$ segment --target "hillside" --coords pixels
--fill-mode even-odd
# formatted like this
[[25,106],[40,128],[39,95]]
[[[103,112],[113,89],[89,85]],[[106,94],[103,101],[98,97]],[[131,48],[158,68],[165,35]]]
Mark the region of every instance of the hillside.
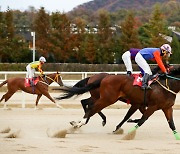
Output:
[[[156,3],[164,3],[172,0],[91,0],[93,1],[88,2],[78,6],[79,7],[74,8],[74,10],[83,9],[87,10],[96,11],[100,9],[104,9],[108,11],[112,12],[116,11],[120,9],[137,9],[150,8]],[[177,0],[173,0],[174,1],[176,1]]]

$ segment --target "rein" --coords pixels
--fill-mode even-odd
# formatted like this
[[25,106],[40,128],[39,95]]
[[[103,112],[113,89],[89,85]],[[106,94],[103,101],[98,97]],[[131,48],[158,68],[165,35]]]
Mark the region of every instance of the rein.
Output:
[[179,80],[180,80],[180,78],[173,77],[168,75],[166,75],[167,77],[172,79]]
[[[166,86],[165,86],[162,84],[157,80],[156,80],[160,86],[164,88],[166,90],[170,92],[175,95],[178,94],[171,90],[170,89],[168,85],[168,79],[166,79]],[[166,75],[168,78],[178,80],[180,81],[180,78],[173,77],[168,75]]]
[[[47,78],[54,82],[58,83],[58,78],[60,75],[61,74],[56,74],[55,78],[53,80],[51,77],[47,76],[45,77]],[[40,76],[42,80],[46,82],[45,83],[47,82],[44,80],[45,79],[41,77],[43,76]],[[49,84],[48,83],[48,85],[49,85]]]
[[[156,80],[160,86],[164,88],[166,90],[170,92],[175,95],[178,94],[173,91],[168,88],[170,87],[166,87],[163,85],[157,80]],[[167,79],[166,78],[166,80],[167,80]]]

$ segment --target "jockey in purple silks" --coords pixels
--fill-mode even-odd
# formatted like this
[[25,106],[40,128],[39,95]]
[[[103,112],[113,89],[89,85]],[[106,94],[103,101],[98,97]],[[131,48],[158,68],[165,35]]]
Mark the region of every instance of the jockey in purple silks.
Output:
[[135,60],[139,67],[140,67],[144,70],[144,74],[142,84],[142,89],[150,89],[149,85],[148,87],[149,76],[152,75],[152,72],[150,67],[147,62],[147,60],[155,61],[156,62],[163,73],[167,74],[168,72],[166,68],[163,63],[162,59],[165,58],[170,57],[171,53],[172,55],[171,46],[169,44],[165,44],[158,48],[146,48],[142,49],[136,54],[135,59]]
[[151,88],[149,87],[148,86],[149,76],[152,75],[151,69],[146,61],[147,60],[156,61],[156,62],[163,73],[167,74],[167,71],[162,61],[162,58],[165,58],[170,57],[171,53],[172,54],[170,45],[166,44],[165,44],[158,48],[153,48],[135,49],[133,48],[128,51],[125,52],[122,56],[122,58],[126,67],[127,71],[127,75],[131,75],[133,70],[132,67],[131,59],[136,61],[136,62],[140,68],[143,75],[143,78],[142,89]]
[[[132,63],[131,60],[135,60],[135,58],[136,54],[142,49],[132,48],[130,50],[125,52],[122,56],[122,59],[125,65],[127,71],[127,75],[130,76],[131,75],[133,71],[132,67]],[[144,74],[143,68],[142,70],[140,67],[139,67],[141,71],[142,74]]]

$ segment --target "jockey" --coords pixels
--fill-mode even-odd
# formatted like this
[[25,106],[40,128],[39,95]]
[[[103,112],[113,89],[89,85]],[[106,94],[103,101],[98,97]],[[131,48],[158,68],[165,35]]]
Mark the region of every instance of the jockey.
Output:
[[125,65],[127,71],[127,75],[130,76],[131,76],[133,69],[132,68],[132,64],[131,60],[135,60],[135,58],[136,54],[142,49],[131,48],[130,50],[125,52],[122,56],[122,59]]
[[167,59],[167,57],[169,58],[172,53],[171,50],[171,46],[169,44],[165,44],[158,48],[146,48],[142,49],[136,54],[135,59],[136,62],[144,71],[145,72],[143,78],[142,89],[151,88],[149,87],[148,86],[149,76],[153,74],[152,73],[150,67],[146,61],[147,60],[155,60],[158,65],[163,73],[167,74],[168,72],[165,67],[162,61],[162,57],[163,58]]
[[33,79],[35,75],[35,69],[37,68],[41,75],[43,74],[42,67],[42,66],[46,61],[46,60],[42,55],[39,59],[39,61],[37,61],[30,63],[26,66],[27,73],[26,74],[26,78],[30,78],[30,80],[31,78],[30,83],[33,84]]

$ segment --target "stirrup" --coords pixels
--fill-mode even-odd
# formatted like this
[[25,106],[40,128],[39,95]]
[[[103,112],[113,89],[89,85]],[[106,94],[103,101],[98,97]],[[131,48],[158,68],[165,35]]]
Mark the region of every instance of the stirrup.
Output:
[[143,90],[148,89],[146,90],[151,89],[153,89],[148,85],[144,86],[142,86],[141,89]]

